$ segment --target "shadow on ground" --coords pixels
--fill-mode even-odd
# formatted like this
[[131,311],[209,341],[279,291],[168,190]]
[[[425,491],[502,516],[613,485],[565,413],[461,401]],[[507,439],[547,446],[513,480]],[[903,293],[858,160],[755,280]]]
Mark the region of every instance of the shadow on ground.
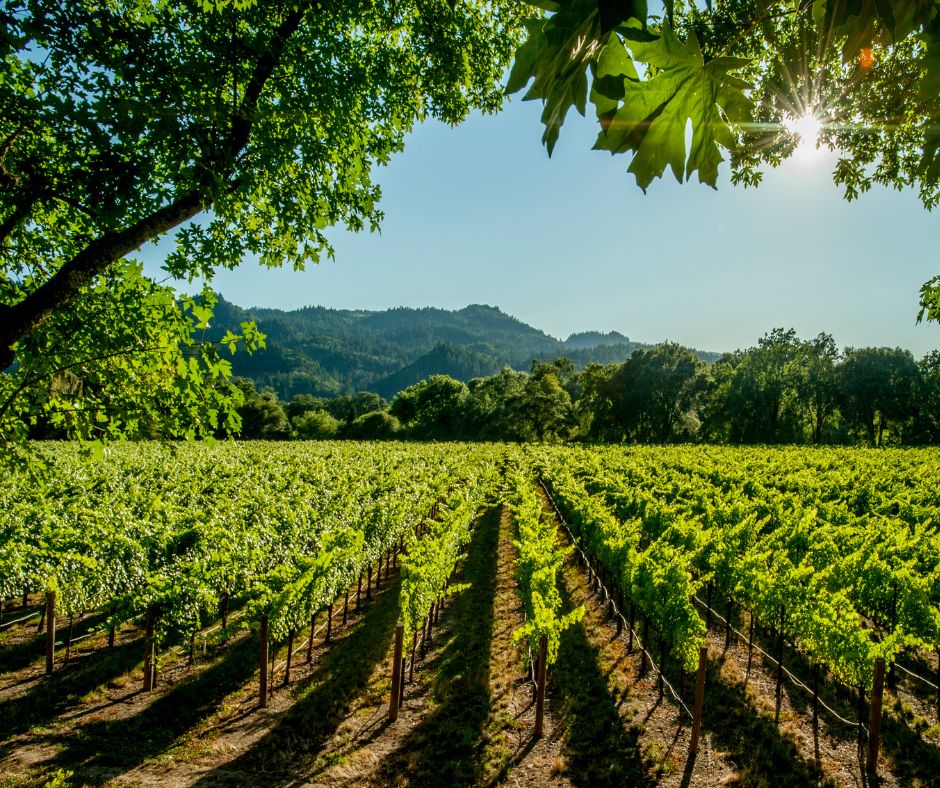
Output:
[[[411,786],[451,786],[483,784],[486,772],[495,767],[485,760],[486,728],[491,708],[489,665],[494,618],[493,609],[497,578],[497,553],[499,538],[500,508],[493,508],[482,516],[475,528],[466,556],[454,582],[471,585],[454,597],[445,613],[446,625],[437,630],[435,646],[436,656],[422,670],[434,672],[430,694],[434,708],[415,728],[397,751],[383,760],[381,778],[387,785],[403,779]],[[504,775],[508,762],[501,769],[496,764],[497,778]]]
[[[550,671],[549,684],[549,708],[556,716],[556,725],[563,735],[567,775],[573,784],[580,786],[617,785],[648,786],[653,784],[639,749],[639,727],[626,728],[618,709],[618,698],[613,697],[602,667],[598,649],[589,642],[584,622],[578,622],[562,634],[557,661]],[[571,596],[562,585],[562,599],[566,610],[572,607]]]
[[[89,694],[130,671],[143,659],[143,640],[134,640],[106,650],[102,649],[83,657],[66,668],[59,668],[52,676],[36,679],[31,687],[23,694],[0,703],[0,741],[5,741],[32,728],[51,724],[61,715],[86,700]],[[10,744],[0,745],[0,757],[8,755]]]
[[397,578],[380,594],[364,604],[364,615],[357,625],[342,633],[323,655],[314,671],[297,684],[294,703],[274,722],[274,726],[248,750],[233,760],[220,765],[202,778],[196,785],[255,785],[276,786],[295,785],[301,776],[309,772],[318,754],[346,717],[353,701],[366,685],[377,664],[385,659],[399,615],[399,582]]
[[[228,647],[219,661],[204,670],[185,679],[129,716],[97,721],[77,727],[60,737],[50,737],[62,748],[50,764],[54,768],[64,768],[75,772],[75,777],[89,784],[96,784],[119,775],[172,748],[182,736],[215,713],[224,698],[244,685],[257,669],[258,642],[256,637],[245,637]],[[140,657],[142,649],[139,645],[133,652]]]

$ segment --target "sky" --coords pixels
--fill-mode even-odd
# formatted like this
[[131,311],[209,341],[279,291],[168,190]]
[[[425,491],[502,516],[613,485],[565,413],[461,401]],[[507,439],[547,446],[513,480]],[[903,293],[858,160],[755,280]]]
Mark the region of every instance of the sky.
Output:
[[[679,185],[669,172],[644,194],[627,171],[629,158],[591,150],[596,133],[594,122],[571,113],[551,159],[541,144],[540,103],[513,98],[498,116],[473,116],[456,129],[431,121],[414,129],[403,152],[377,173],[385,216],[381,233],[330,232],[337,256],[301,272],[263,269],[251,262],[217,275],[213,287],[236,305],[293,309],[308,305],[376,310],[400,306],[458,309],[475,302],[492,305],[558,338],[584,330],[619,331],[639,342],[675,341],[702,350],[724,351],[753,346],[759,337],[776,327],[794,328],[804,339],[828,331],[840,346],[901,346],[920,356],[940,346],[940,325],[915,323],[920,285],[940,271],[935,252],[940,213],[927,213],[912,191],[898,192],[877,187],[854,203],[846,203],[831,177],[835,154],[803,150],[767,175],[758,189],[731,186],[728,168],[722,170],[717,191],[696,182]],[[158,275],[162,255],[158,247],[144,250],[147,271]]]

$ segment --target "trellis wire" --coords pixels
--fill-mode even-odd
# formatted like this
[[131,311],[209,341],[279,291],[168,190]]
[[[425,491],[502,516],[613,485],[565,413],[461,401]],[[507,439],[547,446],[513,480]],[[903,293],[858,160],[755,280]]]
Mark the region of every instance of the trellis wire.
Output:
[[611,604],[615,614],[620,620],[625,628],[631,633],[654,671],[661,679],[664,685],[669,691],[673,698],[677,702],[690,718],[694,720],[694,716],[682,699],[665,676],[662,670],[658,667],[636,631],[631,626],[618,608],[615,600],[601,579],[583,550],[582,550],[543,480],[539,479],[539,483],[547,496],[554,510],[557,517],[562,524],[570,540],[576,547],[584,563],[590,568]]
[[[710,612],[724,623],[743,640],[747,640],[750,645],[776,666],[781,664],[776,659],[729,623],[726,618],[703,602],[697,595],[693,595],[693,599],[702,607]],[[858,721],[852,721],[843,717],[819,698],[817,693],[816,702],[837,720],[851,727],[860,728],[867,733],[869,729]],[[812,695],[812,690],[791,672],[786,666],[782,664],[782,670],[795,685]]]

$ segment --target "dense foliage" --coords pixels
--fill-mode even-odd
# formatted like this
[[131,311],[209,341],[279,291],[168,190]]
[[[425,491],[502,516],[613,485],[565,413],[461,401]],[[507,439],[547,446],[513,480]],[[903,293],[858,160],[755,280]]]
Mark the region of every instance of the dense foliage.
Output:
[[557,441],[666,443],[684,441],[723,443],[863,443],[871,446],[940,443],[940,353],[932,352],[917,363],[909,352],[898,348],[847,348],[840,352],[829,334],[803,341],[791,330],[776,329],[760,339],[756,347],[725,354],[710,366],[700,361],[695,352],[672,343],[635,351],[624,363],[591,364],[580,370],[565,357],[554,362],[533,362],[528,373],[505,368],[495,375],[462,382],[446,375],[434,375],[399,392],[389,404],[373,393],[319,398],[298,394],[284,407],[271,390],[257,394],[244,384],[246,402],[239,408],[245,437],[326,437]]
[[706,625],[691,599],[708,585],[725,601],[748,608],[765,627],[779,632],[846,684],[870,686],[874,661],[880,657],[891,663],[903,648],[934,651],[940,646],[940,535],[937,530],[940,481],[940,467],[934,452],[912,450],[876,453],[826,449],[742,449],[677,447],[673,449],[532,449],[532,455],[583,544],[616,579],[619,586],[663,634],[690,669],[695,663]]
[[416,528],[434,511],[437,523],[453,523],[461,511],[473,514],[489,469],[495,467],[496,455],[487,447],[344,444],[186,444],[168,449],[151,443],[106,448],[106,463],[83,457],[74,445],[49,443],[40,449],[55,472],[44,487],[25,474],[14,475],[0,493],[0,597],[9,598],[25,589],[58,591],[57,605],[67,614],[100,607],[109,613],[111,626],[150,613],[162,638],[175,639],[194,634],[216,617],[221,606],[246,606],[252,619],[268,614],[272,635],[279,639],[309,623],[312,614],[325,607],[391,548],[416,541]]

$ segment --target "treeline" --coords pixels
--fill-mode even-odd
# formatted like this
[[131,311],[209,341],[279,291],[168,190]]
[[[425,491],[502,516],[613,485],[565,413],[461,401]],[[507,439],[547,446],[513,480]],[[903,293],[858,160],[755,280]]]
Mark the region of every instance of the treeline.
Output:
[[370,392],[331,398],[298,395],[285,404],[270,390],[255,391],[249,382],[238,382],[245,392],[242,438],[390,438],[530,441],[780,443],[940,444],[940,353],[936,350],[917,362],[909,351],[897,348],[838,348],[828,333],[804,341],[792,330],[776,329],[760,339],[755,347],[723,355],[713,364],[704,364],[693,351],[672,342],[637,351],[624,363],[592,364],[578,372],[570,359],[533,363],[529,373],[509,369],[464,383],[445,375],[434,375],[400,392],[389,402]]

